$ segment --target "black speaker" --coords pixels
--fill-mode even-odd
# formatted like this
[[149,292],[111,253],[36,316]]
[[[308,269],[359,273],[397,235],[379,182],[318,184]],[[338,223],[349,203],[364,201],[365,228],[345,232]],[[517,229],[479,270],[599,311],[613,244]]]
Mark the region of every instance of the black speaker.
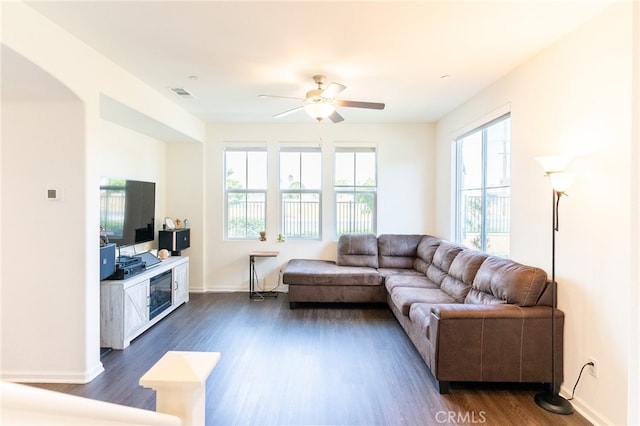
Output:
[[185,249],[190,247],[190,228],[185,229],[167,230],[159,230],[159,249],[166,249],[170,251],[172,255],[180,255],[180,252]]

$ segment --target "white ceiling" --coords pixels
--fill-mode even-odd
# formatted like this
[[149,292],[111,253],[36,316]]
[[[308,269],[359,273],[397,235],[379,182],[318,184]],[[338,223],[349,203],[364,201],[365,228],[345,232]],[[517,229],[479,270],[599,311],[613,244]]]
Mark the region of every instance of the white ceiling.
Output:
[[[302,112],[278,119],[271,118],[274,114],[299,106],[295,100],[258,98],[259,94],[301,97],[314,87],[313,74],[326,74],[328,82],[335,81],[348,86],[337,98],[387,103],[384,111],[341,108],[340,112],[347,122],[430,122],[438,119],[604,8],[610,1],[549,0],[439,1],[384,2],[374,1],[253,1],[26,1],[35,9],[206,122],[308,122],[313,120]],[[169,91],[168,87],[181,87],[191,92],[197,99],[181,99]]]

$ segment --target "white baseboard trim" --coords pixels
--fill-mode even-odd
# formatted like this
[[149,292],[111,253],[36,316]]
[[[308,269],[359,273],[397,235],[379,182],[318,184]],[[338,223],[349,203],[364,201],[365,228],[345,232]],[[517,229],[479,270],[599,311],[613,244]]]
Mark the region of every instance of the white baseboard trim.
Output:
[[571,401],[574,407],[575,411],[582,415],[582,416],[592,424],[596,426],[612,425],[614,423],[604,418],[592,409],[590,406],[580,399],[579,398]]
[[[240,286],[228,285],[230,286],[222,285],[211,285],[204,288],[199,288],[195,289],[190,287],[190,293],[222,293],[243,292],[248,293],[249,289],[245,286]],[[287,292],[288,286],[284,285],[279,285],[274,291],[285,293]]]
[[56,383],[79,384],[85,384],[90,382],[104,371],[104,366],[100,362],[89,370],[84,372],[57,371],[1,371],[0,378],[5,381],[23,383]]
[[217,287],[213,288],[201,288],[196,290],[192,289],[190,289],[190,293],[200,294],[213,293],[225,293],[244,292],[248,292],[248,289],[244,288],[221,287]]
[[[574,408],[574,410],[584,417],[588,421],[595,426],[606,425],[610,425],[614,424],[614,423],[603,417],[595,411],[587,404],[580,398],[574,396],[574,399],[570,401]],[[562,387],[560,393],[563,397],[567,399],[571,397],[571,392],[566,389],[567,388]]]

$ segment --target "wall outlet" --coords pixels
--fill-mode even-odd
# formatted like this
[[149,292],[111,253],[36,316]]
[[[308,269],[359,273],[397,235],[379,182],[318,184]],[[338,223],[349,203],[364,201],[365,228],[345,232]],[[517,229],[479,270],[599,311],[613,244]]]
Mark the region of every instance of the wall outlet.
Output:
[[588,363],[593,363],[593,365],[588,365],[587,367],[590,374],[592,376],[595,378],[598,378],[598,362],[592,357],[588,358]]

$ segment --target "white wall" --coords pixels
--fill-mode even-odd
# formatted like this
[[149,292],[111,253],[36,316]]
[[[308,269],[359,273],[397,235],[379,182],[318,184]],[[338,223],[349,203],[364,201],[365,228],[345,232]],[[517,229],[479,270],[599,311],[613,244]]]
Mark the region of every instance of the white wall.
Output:
[[[151,121],[158,122],[184,140],[204,141],[204,125],[185,111],[22,3],[2,1],[1,30],[3,79],[2,83],[3,131],[2,146],[2,276],[2,377],[19,380],[87,382],[103,371],[99,356],[99,272],[98,255],[99,199],[101,112],[100,98],[102,94]],[[37,217],[30,213],[44,198],[42,192],[50,179],[61,183],[64,191],[64,201],[44,205]],[[73,108],[52,103],[62,92],[66,98],[74,98]],[[53,295],[54,289],[61,290],[51,300],[58,302],[44,309],[43,295]],[[30,246],[25,250],[16,240],[17,235]],[[13,210],[23,205],[26,213],[20,216]],[[32,101],[33,113],[21,105]],[[68,261],[73,263],[73,274],[69,270]],[[35,253],[39,262],[36,270],[34,259]],[[17,246],[24,250],[11,253]],[[31,143],[22,144],[26,137]]]
[[190,290],[194,292],[201,292],[205,291],[204,280],[204,240],[209,228],[209,221],[205,215],[204,208],[206,193],[204,183],[205,169],[204,144],[189,143],[167,144],[166,173],[167,195],[167,216],[174,219],[189,220],[191,247],[182,252],[182,255],[189,256],[189,282]]
[[[632,224],[631,234],[632,238],[632,247],[630,253],[632,257],[631,283],[640,283],[640,166],[640,115],[640,2],[635,2],[633,8],[633,22],[632,49],[635,53],[632,57],[632,86],[631,90],[632,100],[632,154],[631,158],[632,164],[632,179],[631,192],[632,206],[631,215],[635,220]],[[630,348],[628,357],[629,363],[629,394],[628,399],[630,403],[628,407],[629,415],[627,420],[629,424],[640,424],[640,404],[634,404],[633,401],[640,401],[640,285],[631,285],[630,304],[631,304],[629,321],[630,325]]]
[[[156,203],[155,208],[156,242],[139,244],[135,248],[136,252],[144,251],[153,248],[157,248],[157,231],[160,230],[166,216],[166,194],[167,190],[166,179],[166,172],[167,168],[166,159],[167,143],[158,140],[117,124],[102,119],[101,123],[100,148],[100,175],[104,177],[121,178],[153,182],[156,182]],[[123,255],[133,253],[133,247],[120,251]]]
[[[332,206],[333,150],[336,143],[375,144],[378,150],[378,233],[433,233],[434,223],[433,191],[434,187],[434,151],[433,126],[429,124],[407,124],[389,125],[355,124],[321,125],[311,123],[296,125],[259,125],[211,124],[208,128],[205,150],[205,217],[206,227],[204,235],[204,289],[212,291],[246,291],[248,287],[248,252],[255,250],[275,250],[281,253],[276,259],[260,259],[258,267],[261,276],[266,276],[266,287],[271,288],[278,283],[280,267],[292,258],[335,259],[336,240]],[[322,145],[323,158],[324,186],[322,216],[323,239],[310,241],[290,240],[277,244],[278,226],[278,180],[277,167],[278,147],[281,142],[296,142]],[[224,241],[223,235],[223,150],[226,144],[232,145],[239,142],[253,142],[266,144],[268,148],[269,191],[267,197],[267,241]]]
[[[85,288],[85,247],[83,234],[73,229],[85,227],[84,162],[84,107],[80,101],[45,101],[3,102],[2,129],[3,221],[1,225],[3,254],[2,293],[2,371],[4,377],[31,380],[43,379],[84,381],[103,369],[95,357],[86,358],[82,349],[68,353],[68,347],[82,347],[90,342],[99,347],[98,335],[87,332],[98,324],[86,323],[85,312],[86,304],[76,302],[85,300],[89,289]],[[48,188],[57,188],[60,198],[54,202],[47,199]],[[82,370],[92,360],[90,372]]]
[[596,423],[626,424],[628,411],[638,403],[627,396],[629,381],[638,381],[638,377],[628,377],[629,371],[638,371],[628,365],[629,348],[638,338],[629,326],[630,312],[638,311],[638,299],[629,297],[637,292],[638,281],[631,281],[632,271],[638,269],[638,253],[632,254],[632,223],[630,212],[638,194],[631,195],[631,172],[638,164],[631,132],[632,89],[631,58],[637,51],[632,50],[632,3],[622,3],[614,6],[506,76],[437,123],[437,235],[451,236],[450,169],[451,141],[458,130],[502,105],[510,105],[512,116],[512,211],[511,252],[514,259],[550,269],[551,231],[551,188],[534,156],[554,154],[571,154],[577,156],[571,167],[578,177],[560,204],[560,228],[557,241],[557,277],[559,284],[559,307],[566,312],[563,393],[570,393],[582,365],[592,356],[598,363],[599,379],[584,373],[573,404]]

